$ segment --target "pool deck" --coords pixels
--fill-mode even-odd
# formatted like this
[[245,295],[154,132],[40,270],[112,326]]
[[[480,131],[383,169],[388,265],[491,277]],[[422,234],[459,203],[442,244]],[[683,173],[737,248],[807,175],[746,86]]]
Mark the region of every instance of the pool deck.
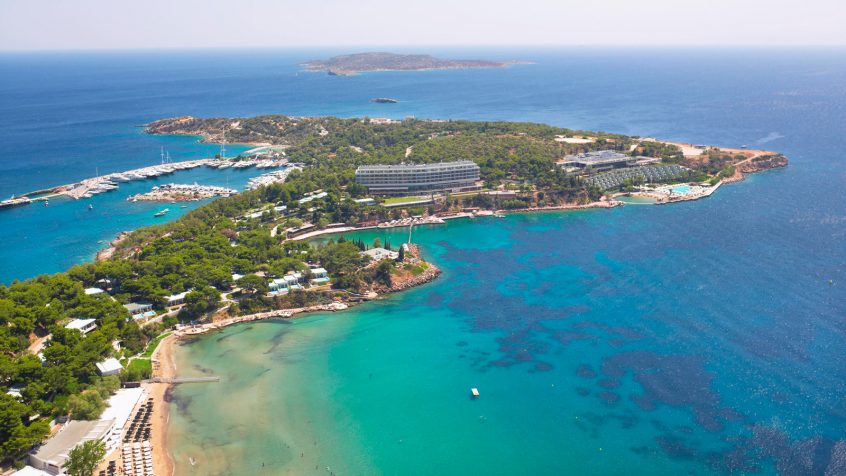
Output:
[[[665,185],[653,188],[643,188],[639,191],[621,195],[628,195],[632,197],[647,198],[655,200],[654,204],[658,205],[682,201],[696,200],[708,197],[714,193],[722,184],[722,180],[715,185],[706,187],[699,185]],[[687,187],[683,193],[680,193],[675,190],[683,187]]]

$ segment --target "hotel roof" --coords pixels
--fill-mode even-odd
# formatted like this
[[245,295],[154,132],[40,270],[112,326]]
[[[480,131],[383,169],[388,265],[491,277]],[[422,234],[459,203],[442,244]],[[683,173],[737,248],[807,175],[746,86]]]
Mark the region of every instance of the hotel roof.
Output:
[[169,301],[184,299],[189,292],[192,290],[188,290],[181,293],[170,295],[165,298]]
[[91,323],[95,322],[95,319],[74,319],[64,327],[70,329],[76,329],[81,331]]
[[114,358],[109,358],[101,362],[95,364],[100,373],[104,375],[118,371],[123,370],[122,366],[118,360]]
[[362,165],[357,168],[356,173],[363,172],[394,171],[409,170],[407,171],[430,170],[448,170],[456,168],[462,168],[470,166],[478,168],[478,166],[475,162],[468,160],[460,160],[456,161],[421,164],[392,164],[370,165]]
[[123,305],[130,313],[134,313],[145,310],[151,307],[152,305],[148,303],[131,303]]
[[122,428],[129,419],[133,409],[141,399],[144,393],[144,389],[140,387],[134,388],[119,389],[114,395],[109,398],[107,407],[101,416],[101,420],[115,420],[115,427]]
[[634,158],[624,154],[611,150],[603,150],[599,151],[595,151],[566,156],[563,158],[563,162],[575,162],[587,164],[596,164],[634,160]]
[[95,421],[72,421],[67,424],[54,436],[32,453],[30,457],[58,466],[62,466],[68,458],[68,454],[75,446],[86,441],[100,439],[107,433],[112,424],[112,420],[99,420]]

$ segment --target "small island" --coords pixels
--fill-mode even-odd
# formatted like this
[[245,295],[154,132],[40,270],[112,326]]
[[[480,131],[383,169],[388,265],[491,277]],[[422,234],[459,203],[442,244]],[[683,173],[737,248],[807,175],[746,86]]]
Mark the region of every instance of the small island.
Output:
[[322,71],[335,76],[348,76],[363,72],[386,71],[413,71],[453,69],[501,68],[514,64],[523,63],[516,61],[463,60],[442,59],[423,54],[397,54],[385,52],[368,52],[362,53],[335,56],[325,60],[313,60],[300,64],[308,71]]
[[375,103],[386,104],[395,104],[399,102],[397,99],[381,97],[377,97],[379,98],[375,98],[371,99],[371,102]]

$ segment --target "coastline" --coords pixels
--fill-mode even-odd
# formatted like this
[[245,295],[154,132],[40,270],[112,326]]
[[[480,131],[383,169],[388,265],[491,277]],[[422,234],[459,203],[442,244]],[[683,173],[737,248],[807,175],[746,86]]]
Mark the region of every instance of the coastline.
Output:
[[[175,464],[168,448],[169,402],[169,394],[172,384],[168,383],[151,382],[145,384],[148,390],[149,397],[153,399],[153,413],[151,439],[154,471],[156,475],[165,476],[173,475],[175,469]],[[154,376],[165,379],[176,377],[176,365],[174,359],[172,346],[177,342],[179,336],[171,335],[161,341],[151,358],[154,368]]]
[[[385,295],[401,292],[431,282],[443,273],[436,265],[429,263],[427,269],[421,274],[395,283],[389,288],[380,289],[378,293],[372,292],[360,300],[353,302],[334,301],[330,303],[291,309],[276,310],[241,316],[235,316],[226,318],[209,322],[179,329],[161,341],[151,357],[153,365],[153,378],[145,384],[149,397],[153,399],[153,414],[151,440],[154,470],[156,475],[171,476],[175,471],[175,463],[168,446],[169,420],[170,412],[169,394],[174,384],[169,382],[177,376],[177,367],[174,359],[173,348],[181,338],[195,336],[224,328],[233,325],[267,319],[290,319],[316,312],[334,312],[347,310],[363,302],[380,298]],[[411,255],[419,258],[419,247],[412,245]]]

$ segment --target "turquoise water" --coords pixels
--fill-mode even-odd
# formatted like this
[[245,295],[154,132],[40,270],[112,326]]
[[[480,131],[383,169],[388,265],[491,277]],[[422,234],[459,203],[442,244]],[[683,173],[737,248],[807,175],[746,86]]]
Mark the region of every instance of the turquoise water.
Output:
[[[707,201],[666,207],[638,207],[453,221],[445,225],[414,228],[414,238],[444,271],[442,278],[423,287],[345,312],[232,327],[178,348],[179,374],[220,374],[220,385],[182,386],[175,391],[171,417],[177,474],[294,474],[332,472],[338,474],[716,474],[744,472],[807,474],[805,463],[825,467],[842,461],[834,449],[843,443],[841,403],[843,362],[838,341],[845,307],[841,292],[809,274],[841,252],[830,247],[813,259],[787,258],[777,276],[762,275],[744,247],[714,249],[713,236],[728,235],[745,217],[730,217],[731,210],[708,211]],[[759,230],[750,236],[766,255],[778,254],[796,243],[782,237],[766,240]],[[352,236],[401,242],[408,230],[361,232]],[[739,187],[729,187],[735,200],[747,194]],[[478,400],[469,397],[471,387],[481,390]],[[686,223],[684,238],[676,232],[679,223]],[[697,219],[703,212],[715,218],[709,222]],[[844,271],[827,268],[841,279]]]
[[686,185],[681,185],[674,187],[671,189],[673,193],[680,194],[687,194],[690,190],[690,186]]
[[[345,312],[233,327],[179,348],[180,373],[210,372],[222,376],[219,384],[178,386],[173,395],[171,445],[181,474],[549,474],[846,474],[846,351],[846,245],[846,168],[842,127],[846,105],[846,50],[778,50],[538,49],[431,51],[442,56],[529,59],[537,63],[502,70],[369,74],[348,78],[299,73],[296,62],[340,52],[291,50],[0,55],[0,135],[7,153],[0,157],[0,196],[83,178],[97,166],[102,173],[156,163],[162,142],[176,159],[208,155],[216,150],[191,138],[144,137],[135,126],[156,118],[182,114],[231,116],[270,113],[527,120],[700,143],[771,148],[787,154],[791,166],[724,187],[708,199],[659,207],[639,206],[470,220],[414,229],[414,238],[445,274],[429,285]],[[0,281],[29,276],[90,259],[99,244],[121,230],[154,222],[155,205],[125,203],[119,194],[135,193],[124,185],[120,191],[95,197],[93,213],[80,201],[0,211]],[[200,170],[197,180],[244,181],[250,172]],[[362,232],[363,239],[402,242],[408,230]],[[388,106],[368,102],[384,95],[402,102]],[[470,400],[469,388],[479,387],[481,398]]]
[[649,205],[654,204],[658,201],[656,199],[647,197],[627,196],[620,196],[615,198],[618,201],[624,202],[625,204],[640,205]]

